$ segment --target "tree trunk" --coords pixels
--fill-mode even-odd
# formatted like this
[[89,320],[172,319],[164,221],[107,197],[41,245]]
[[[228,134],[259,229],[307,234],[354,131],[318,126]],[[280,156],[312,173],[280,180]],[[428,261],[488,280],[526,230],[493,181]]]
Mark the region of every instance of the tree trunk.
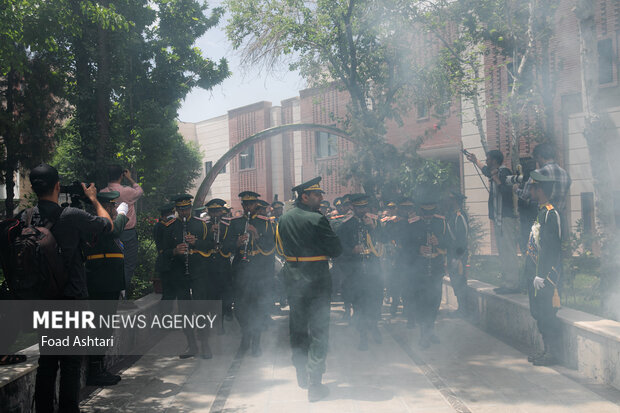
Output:
[[[97,135],[97,142],[95,151],[96,179],[97,184],[103,184],[106,182],[105,169],[106,155],[110,137],[109,100],[110,102],[110,71],[109,36],[108,31],[101,27],[97,27],[97,33],[98,37],[97,46],[98,55],[97,60],[98,65],[96,85],[97,106],[96,111]],[[104,1],[102,5],[107,7],[107,2]]]
[[579,22],[581,73],[582,89],[581,93],[584,118],[584,137],[588,145],[596,202],[596,217],[601,253],[601,280],[600,284],[603,310],[609,315],[617,318],[620,314],[617,309],[618,287],[620,288],[617,258],[618,254],[617,233],[613,205],[611,170],[607,153],[610,130],[608,124],[601,115],[598,96],[599,83],[598,78],[598,65],[597,36],[594,7],[595,3],[590,0],[577,0],[574,11]]

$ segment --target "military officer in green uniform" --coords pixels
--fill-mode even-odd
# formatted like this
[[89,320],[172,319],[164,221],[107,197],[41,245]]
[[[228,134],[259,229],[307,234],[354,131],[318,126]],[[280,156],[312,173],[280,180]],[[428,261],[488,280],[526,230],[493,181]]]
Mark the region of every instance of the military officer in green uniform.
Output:
[[437,205],[436,188],[427,185],[420,191],[417,201],[419,205],[418,216],[413,219],[410,233],[413,238],[411,243],[415,257],[412,292],[416,318],[420,326],[420,344],[422,348],[428,348],[431,343],[438,344],[439,340],[434,331],[435,322],[441,302],[442,294],[442,282],[446,269],[447,239],[447,226],[445,218],[437,212]]
[[543,352],[528,357],[529,361],[538,366],[550,366],[558,363],[561,352],[561,325],[556,313],[561,306],[559,293],[561,269],[561,222],[559,213],[549,201],[553,190],[554,178],[533,170],[530,176],[532,185],[530,190],[532,199],[538,201],[538,212],[536,220],[532,227],[528,244],[527,257],[525,269],[527,278],[528,293],[531,313],[536,322],[543,339],[544,347]]
[[283,272],[290,308],[290,341],[293,354],[292,360],[296,369],[298,385],[302,388],[308,387],[308,398],[311,402],[319,400],[327,396],[329,389],[321,383],[325,368],[328,345],[332,281],[329,269],[329,258],[337,257],[342,251],[339,239],[331,227],[328,220],[319,211],[323,192],[320,186],[321,176],[293,188],[298,195],[293,209],[286,212],[280,219],[277,230],[278,252],[286,261]]
[[225,216],[227,213],[226,203],[223,199],[214,198],[205,204],[208,214],[208,218],[206,221],[208,234],[207,237],[213,240],[214,244],[213,248],[208,251],[207,272],[207,277],[208,283],[206,291],[208,300],[222,300],[222,312],[224,316],[228,316],[232,315],[232,285],[231,252],[225,253],[223,250],[223,246],[229,234],[230,218]]
[[[87,280],[89,300],[106,300],[105,304],[98,306],[97,302],[91,303],[98,314],[111,315],[116,313],[117,306],[110,304],[118,302],[121,291],[125,289],[124,264],[124,257],[122,244],[119,237],[128,221],[127,213],[128,209],[127,203],[122,203],[117,207],[116,200],[120,195],[118,191],[97,193],[97,199],[109,214],[113,221],[114,231],[101,235],[93,245],[87,244],[84,250],[86,261],[85,269]],[[104,360],[104,355],[90,355],[89,360],[89,367],[87,379],[87,384],[101,386],[117,384],[122,378],[118,375],[111,374],[105,369]],[[99,332],[101,337],[109,337],[113,332],[107,329]]]
[[368,332],[372,334],[377,343],[381,343],[382,339],[378,326],[383,298],[383,284],[381,276],[379,259],[384,251],[379,241],[381,236],[381,229],[374,218],[369,215],[369,197],[365,194],[355,194],[350,197],[354,214],[344,221],[337,230],[343,249],[343,264],[348,270],[346,276],[348,280],[346,284],[351,289],[352,303],[356,325],[360,333],[360,341],[357,349],[364,351],[368,349]]
[[[207,225],[205,221],[192,216],[191,201],[193,196],[185,194],[175,197],[175,207],[178,217],[167,226],[163,237],[163,256],[170,266],[171,290],[170,299],[177,299],[180,303],[180,311],[184,314],[189,314],[194,310],[189,300],[207,300],[207,281],[208,251],[214,247],[214,241],[207,236]],[[179,358],[191,358],[200,352],[201,357],[207,359],[212,358],[212,353],[208,343],[208,329],[202,330],[199,335],[201,347],[199,352],[194,329],[188,328],[183,330],[187,340],[187,349]]]
[[266,311],[265,303],[269,296],[269,281],[266,274],[265,268],[270,262],[273,271],[273,256],[275,249],[275,239],[274,228],[269,218],[256,212],[260,195],[251,191],[244,191],[239,194],[244,212],[243,216],[232,219],[225,245],[225,253],[232,252],[234,256],[232,267],[233,271],[233,282],[235,309],[235,314],[241,327],[242,335],[240,351],[245,352],[251,347],[252,356],[259,357],[262,353],[260,346],[261,333],[265,329]]
[[463,203],[466,198],[460,191],[452,191],[449,196],[448,203],[449,213],[447,221],[447,227],[449,235],[448,241],[449,241],[447,257],[448,269],[452,287],[457,298],[458,307],[457,314],[464,314],[466,307],[467,283],[468,239],[468,234],[469,228],[468,219],[463,207]]

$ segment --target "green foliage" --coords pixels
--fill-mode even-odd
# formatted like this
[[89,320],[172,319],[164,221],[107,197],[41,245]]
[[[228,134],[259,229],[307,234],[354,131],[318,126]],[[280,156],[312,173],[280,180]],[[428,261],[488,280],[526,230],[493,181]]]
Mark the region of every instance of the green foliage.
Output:
[[138,253],[139,259],[132,281],[132,295],[131,299],[137,299],[153,291],[153,287],[152,280],[155,276],[155,263],[157,255],[157,251],[152,236],[152,230],[156,220],[148,214],[142,213],[137,216],[136,230],[139,241]]

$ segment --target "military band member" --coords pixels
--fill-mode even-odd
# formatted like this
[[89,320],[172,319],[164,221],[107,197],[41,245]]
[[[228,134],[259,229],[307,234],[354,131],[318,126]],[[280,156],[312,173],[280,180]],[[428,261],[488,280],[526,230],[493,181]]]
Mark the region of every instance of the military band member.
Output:
[[449,214],[447,219],[449,236],[449,242],[447,258],[448,269],[452,287],[457,299],[458,306],[457,313],[463,314],[466,308],[467,280],[468,245],[468,234],[469,228],[468,219],[463,207],[463,203],[466,198],[460,191],[451,191],[448,201]]
[[[112,232],[101,234],[94,245],[87,245],[84,250],[86,257],[85,271],[87,279],[89,300],[103,300],[107,302],[99,307],[97,303],[91,303],[98,314],[107,315],[116,314],[117,306],[111,303],[117,303],[122,290],[125,290],[124,263],[123,248],[119,238],[125,226],[129,220],[127,216],[128,208],[127,203],[121,203],[117,209],[116,200],[120,195],[118,191],[98,192],[97,198],[113,220],[114,228]],[[88,385],[104,386],[117,384],[122,378],[118,375],[112,374],[105,369],[104,355],[90,355],[89,360],[89,366],[87,380]],[[114,331],[105,329],[99,332],[98,337],[109,337]]]
[[[163,238],[163,256],[170,266],[170,284],[171,292],[169,298],[179,300],[180,312],[187,315],[193,311],[193,307],[189,300],[207,300],[207,252],[214,247],[214,241],[207,236],[207,226],[205,221],[192,216],[192,196],[185,194],[175,197],[175,207],[178,217],[170,222],[166,228]],[[201,331],[199,336],[201,347],[199,351],[194,330],[190,328],[185,328],[184,333],[187,340],[187,349],[179,358],[191,358],[200,352],[201,357],[207,359],[212,358],[212,353],[208,343],[208,329]]]
[[528,357],[528,361],[538,366],[550,366],[558,363],[561,352],[561,327],[557,312],[561,305],[559,293],[561,269],[561,222],[559,213],[553,205],[549,202],[555,181],[553,177],[544,175],[537,171],[532,171],[530,177],[530,190],[532,198],[538,202],[538,214],[530,235],[528,246],[526,266],[528,293],[532,317],[537,321],[537,325],[543,339],[544,349],[542,353]]
[[[169,284],[173,281],[170,272],[170,260],[164,258],[163,254],[164,250],[163,249],[165,229],[177,218],[174,211],[175,207],[175,203],[169,203],[160,207],[160,216],[153,228],[153,237],[157,251],[157,256],[155,265],[155,269],[161,279],[162,287],[162,300],[165,302],[175,298],[171,298],[174,288]],[[169,305],[166,310],[172,307]]]
[[[342,299],[344,311],[343,320],[347,321],[351,318],[352,303],[351,305],[352,293],[352,286],[348,285],[349,279],[347,276],[348,272],[347,264],[343,264],[347,259],[341,255],[341,256],[332,260],[332,274],[335,293],[340,295]],[[347,194],[342,197],[334,201],[338,208],[336,215],[332,214],[329,218],[330,225],[334,231],[338,231],[339,226],[347,219],[353,215],[350,199],[350,194]]]
[[332,284],[328,262],[329,258],[339,256],[342,250],[340,241],[327,220],[319,211],[323,192],[319,185],[322,178],[318,177],[292,189],[298,194],[294,208],[287,212],[281,217],[277,230],[277,236],[279,253],[285,258],[284,276],[290,308],[290,341],[293,354],[292,360],[296,369],[298,385],[303,388],[308,387],[308,399],[312,402],[320,400],[327,396],[329,389],[321,383],[324,372],[328,347],[331,290]]
[[[229,229],[230,234],[225,243],[225,252],[233,252],[233,282],[235,309],[235,314],[241,327],[242,335],[240,351],[245,352],[251,347],[252,356],[259,357],[262,353],[260,343],[261,333],[265,329],[266,311],[265,303],[269,297],[269,282],[265,269],[271,259],[271,267],[273,271],[273,255],[275,250],[275,237],[273,225],[268,217],[256,213],[260,195],[251,191],[240,192],[244,216],[233,218]],[[273,277],[273,272],[269,276]]]
[[271,216],[275,219],[275,223],[277,224],[279,220],[279,218],[283,215],[284,207],[284,203],[280,201],[274,201],[271,205],[272,210],[271,212]]
[[325,216],[327,216],[329,213],[331,208],[330,207],[330,202],[326,200],[322,200],[320,206],[320,212]]
[[350,288],[352,293],[352,304],[355,318],[360,334],[358,349],[364,351],[368,349],[368,332],[372,334],[376,342],[380,343],[382,339],[378,326],[383,298],[383,285],[380,272],[379,257],[383,254],[382,246],[378,244],[380,229],[377,225],[377,221],[369,215],[369,197],[364,194],[355,194],[350,197],[354,214],[342,223],[337,232],[343,246],[343,266],[346,270],[346,288]]
[[445,218],[437,213],[437,205],[436,190],[432,187],[425,187],[421,192],[417,201],[419,205],[418,217],[414,218],[411,229],[412,243],[415,253],[415,271],[413,275],[413,297],[416,318],[420,326],[420,346],[427,349],[431,343],[438,344],[439,340],[434,331],[435,322],[441,302],[442,292],[442,282],[445,272],[447,248],[447,226]]
[[230,218],[226,217],[227,210],[225,201],[221,199],[215,198],[205,204],[208,213],[207,226],[207,238],[213,240],[214,246],[208,251],[207,270],[207,285],[206,296],[208,300],[222,300],[222,312],[223,316],[229,319],[232,314],[232,283],[231,254],[223,251],[223,246],[229,234]]

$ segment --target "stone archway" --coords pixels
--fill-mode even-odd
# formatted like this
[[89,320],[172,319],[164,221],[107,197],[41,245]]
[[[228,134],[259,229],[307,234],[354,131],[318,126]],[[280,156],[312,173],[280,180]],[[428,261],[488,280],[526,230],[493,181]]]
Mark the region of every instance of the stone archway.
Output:
[[234,146],[221,157],[207,174],[203,180],[198,190],[194,199],[194,207],[199,207],[203,205],[210,188],[217,176],[228,162],[229,162],[242,151],[251,145],[262,141],[276,135],[288,132],[311,131],[327,132],[359,145],[360,143],[355,141],[352,137],[340,128],[325,125],[315,124],[306,124],[300,123],[298,124],[292,124],[282,125],[263,130],[245,139]]

